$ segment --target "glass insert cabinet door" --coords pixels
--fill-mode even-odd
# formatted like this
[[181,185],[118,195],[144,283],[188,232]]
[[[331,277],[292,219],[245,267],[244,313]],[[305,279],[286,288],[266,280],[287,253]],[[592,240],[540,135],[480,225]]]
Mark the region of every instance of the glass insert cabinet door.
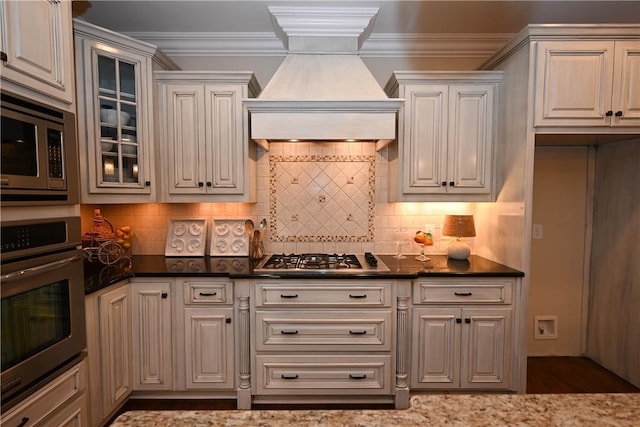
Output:
[[138,187],[142,185],[141,162],[140,150],[142,142],[138,124],[140,105],[140,99],[138,79],[138,64],[134,61],[128,61],[122,58],[105,55],[97,53],[94,59],[97,86],[95,104],[99,113],[99,136],[96,149],[98,181],[100,186],[129,186]]

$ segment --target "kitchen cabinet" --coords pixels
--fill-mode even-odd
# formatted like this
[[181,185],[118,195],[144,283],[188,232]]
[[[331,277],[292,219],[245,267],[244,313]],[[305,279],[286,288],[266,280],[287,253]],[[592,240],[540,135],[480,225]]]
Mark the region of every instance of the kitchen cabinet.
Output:
[[173,386],[173,364],[172,307],[173,303],[172,280],[135,278],[130,280],[131,286],[132,314],[133,346],[132,345],[133,362],[134,390],[171,390]]
[[404,98],[406,104],[399,110],[397,143],[391,146],[389,155],[390,201],[489,201],[493,199],[494,141],[496,134],[498,92],[502,74],[498,72],[476,72],[460,73],[438,72],[395,72],[385,89],[389,96]]
[[8,426],[20,426],[24,425],[35,426],[84,426],[89,425],[87,394],[87,370],[86,361],[82,360],[36,391],[23,401],[2,414],[1,424]]
[[155,101],[153,71],[157,69],[173,69],[177,67],[156,47],[76,19],[74,26],[78,88],[78,122],[82,199],[82,203],[98,203],[151,202],[156,201],[158,183],[155,177],[156,147],[156,133],[154,117]]
[[132,362],[132,332],[130,287],[126,280],[89,295],[85,299],[87,330],[87,345],[89,372],[89,381],[91,416],[91,425],[100,425],[107,420],[125,403],[133,387]]
[[395,395],[395,380],[394,304],[392,299],[394,282],[375,280],[366,281],[310,280],[289,282],[260,280],[254,285],[254,342],[252,346],[252,371],[256,375],[251,388],[256,402],[278,396],[282,399],[312,397],[314,402],[344,402],[354,398],[360,401]]
[[514,283],[510,280],[495,280],[471,279],[464,282],[445,280],[426,280],[413,282],[413,313],[411,389],[512,389],[511,378],[514,337],[512,297]]
[[0,44],[2,52],[2,77],[3,89],[68,110],[72,110],[75,97],[75,83],[73,62],[72,9],[70,1],[52,0],[42,0],[24,1],[12,0],[0,2]]
[[564,40],[534,42],[532,47],[535,51],[535,113],[534,126],[539,127],[549,126],[586,127],[621,127],[640,126],[640,88],[637,83],[640,79],[640,40]]
[[181,307],[178,311],[183,315],[182,338],[185,344],[178,347],[180,364],[180,369],[184,370],[184,390],[233,390],[235,373],[233,306],[233,281],[211,279],[205,280],[177,280],[176,285],[181,288],[183,297]]
[[165,171],[162,194],[164,202],[253,202],[256,196],[256,148],[249,138],[248,113],[242,102],[243,98],[254,97],[260,91],[253,74],[248,72],[227,73],[223,72],[157,72],[156,76],[159,83],[160,100],[159,107],[160,121],[163,125],[160,141],[163,155],[162,162]]

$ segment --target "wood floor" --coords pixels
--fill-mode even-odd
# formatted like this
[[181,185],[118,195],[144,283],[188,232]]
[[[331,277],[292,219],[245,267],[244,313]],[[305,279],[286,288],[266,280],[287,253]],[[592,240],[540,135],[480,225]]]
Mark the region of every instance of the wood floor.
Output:
[[[530,357],[528,363],[527,394],[552,393],[590,393],[599,392],[616,393],[623,392],[640,393],[640,389],[636,387],[587,358],[579,357]],[[184,400],[130,399],[119,413],[130,410],[215,410],[236,409],[236,400]],[[368,408],[385,409],[392,409],[393,405],[367,405]],[[277,405],[256,407],[256,409],[280,409]],[[292,407],[288,405],[287,409],[301,409],[301,406]],[[349,408],[357,408],[353,405],[348,405]],[[336,408],[336,404],[330,407]]]

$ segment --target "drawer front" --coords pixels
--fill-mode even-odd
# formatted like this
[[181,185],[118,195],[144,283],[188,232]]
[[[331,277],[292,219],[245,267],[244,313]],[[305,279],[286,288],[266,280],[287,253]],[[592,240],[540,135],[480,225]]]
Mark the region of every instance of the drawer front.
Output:
[[391,303],[391,283],[328,285],[321,284],[287,285],[257,283],[256,288],[256,306],[263,307],[280,307],[284,306],[317,307],[325,306],[342,307],[356,306],[361,307],[389,307]]
[[440,304],[444,303],[463,304],[467,303],[472,304],[484,303],[489,304],[511,304],[512,298],[513,283],[510,281],[494,281],[480,281],[476,282],[462,281],[426,281],[414,282],[413,293],[413,299],[415,304]]
[[184,303],[190,305],[192,304],[197,305],[215,304],[213,305],[230,304],[233,302],[233,282],[229,281],[211,282],[213,281],[184,281]]
[[324,395],[331,394],[359,395],[368,394],[391,394],[391,356],[377,355],[353,355],[341,356],[317,354],[315,355],[285,356],[268,356],[260,355],[256,357],[257,394],[298,394],[305,395],[320,394]]
[[46,417],[57,408],[66,402],[84,392],[87,384],[87,379],[86,362],[82,361],[45,386],[7,414],[3,414],[1,424],[9,426],[12,425],[16,426],[21,425],[23,418],[29,419],[29,425],[35,425]]
[[314,351],[359,351],[363,350],[378,351],[391,351],[391,338],[392,314],[390,310],[380,311],[307,311],[256,311],[256,349],[260,351],[288,350],[293,351],[307,350]]

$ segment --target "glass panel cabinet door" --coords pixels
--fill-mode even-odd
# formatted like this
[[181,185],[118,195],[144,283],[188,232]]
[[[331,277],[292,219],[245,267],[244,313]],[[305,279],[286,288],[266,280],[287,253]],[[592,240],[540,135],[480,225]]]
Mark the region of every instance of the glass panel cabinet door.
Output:
[[98,53],[96,56],[97,108],[99,112],[100,128],[98,143],[96,150],[100,178],[98,185],[103,186],[129,186],[138,187],[142,185],[139,169],[140,165],[139,158],[138,119],[139,104],[137,86],[138,64],[116,57],[112,57]]

